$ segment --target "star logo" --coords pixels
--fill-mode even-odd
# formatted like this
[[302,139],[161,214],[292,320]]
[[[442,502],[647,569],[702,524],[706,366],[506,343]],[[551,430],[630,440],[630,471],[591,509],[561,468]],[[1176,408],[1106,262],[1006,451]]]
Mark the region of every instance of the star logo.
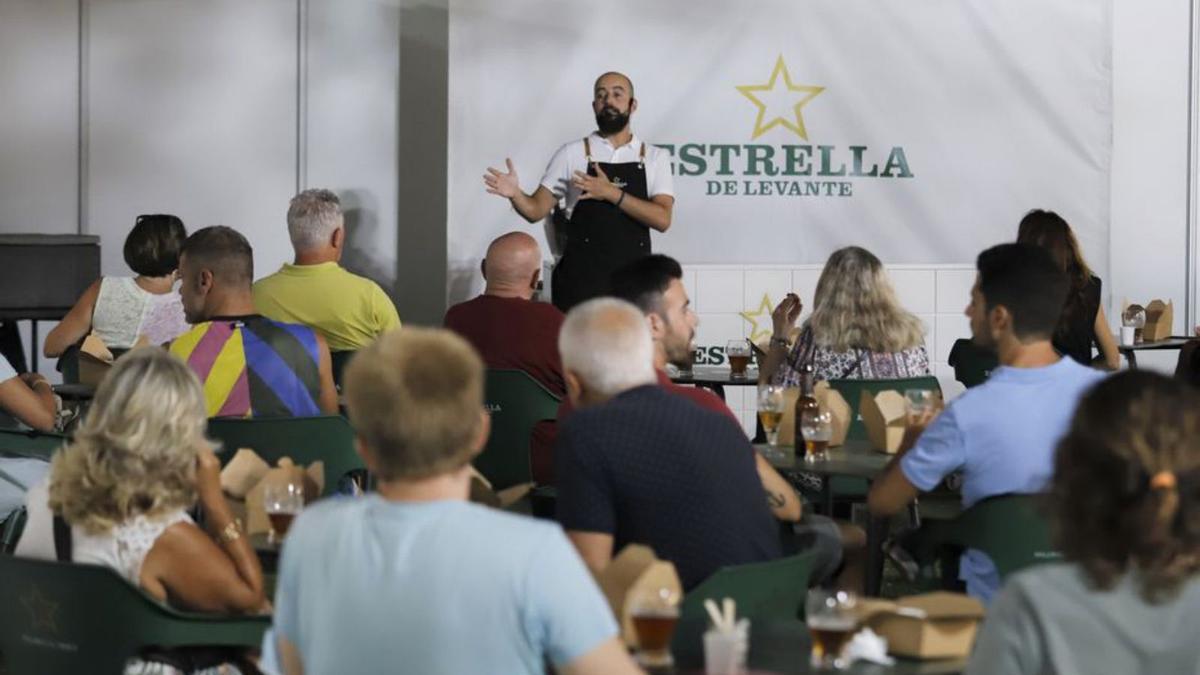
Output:
[[38,588],[34,587],[28,594],[21,598],[22,603],[30,614],[33,630],[42,629],[58,633],[57,618],[59,604],[42,596]]
[[[737,86],[738,91],[758,107],[758,112],[752,137],[752,141],[778,125],[790,130],[804,140],[809,140],[801,112],[801,108],[826,89],[820,86],[794,84],[781,54],[766,84]],[[769,115],[768,109],[777,105],[782,96],[786,96],[787,101],[782,105],[787,114],[782,114],[779,108]],[[783,87],[777,87],[777,83],[782,75]],[[790,101],[795,101],[790,108],[786,107]]]
[[[750,335],[750,340],[754,343],[758,343],[763,339],[768,338],[773,334],[772,318],[773,304],[768,294],[764,294],[761,302],[758,308],[752,312],[741,312],[740,315],[747,321],[751,323],[752,327]],[[765,323],[765,327],[760,326],[760,320]]]

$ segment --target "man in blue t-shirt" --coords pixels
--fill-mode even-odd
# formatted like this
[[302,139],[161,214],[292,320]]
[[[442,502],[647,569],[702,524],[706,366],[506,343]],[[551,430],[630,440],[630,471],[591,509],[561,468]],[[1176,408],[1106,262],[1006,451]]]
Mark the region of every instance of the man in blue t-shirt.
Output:
[[[868,505],[873,514],[886,517],[902,510],[922,491],[929,491],[951,472],[963,471],[962,499],[965,508],[988,496],[1010,493],[1038,493],[1045,489],[1052,475],[1054,451],[1059,440],[1066,431],[1081,395],[1105,375],[1056,353],[1050,342],[1068,291],[1068,280],[1044,249],[1024,244],[1003,244],[984,251],[977,259],[977,276],[967,311],[975,344],[996,351],[1000,364],[986,382],[965,392],[933,420],[911,420],[900,453],[869,492]],[[968,550],[960,561],[960,576],[970,594],[987,602],[1001,585],[994,564],[980,551]]]
[[360,499],[328,499],[304,511],[291,529],[284,547],[276,596],[272,645],[284,673],[472,673],[541,674],[547,661],[559,672],[590,675],[639,672],[620,642],[610,608],[570,543],[556,525],[467,503],[471,461],[485,445],[490,423],[483,405],[483,364],[467,342],[447,331],[409,328],[388,333],[359,353],[346,369],[346,401],[359,438],[359,450],[378,482],[378,491]]

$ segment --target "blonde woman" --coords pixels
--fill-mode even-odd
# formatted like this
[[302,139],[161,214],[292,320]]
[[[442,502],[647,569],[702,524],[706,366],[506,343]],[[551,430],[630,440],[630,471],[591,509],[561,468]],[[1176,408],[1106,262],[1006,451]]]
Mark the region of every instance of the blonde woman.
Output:
[[[54,457],[47,481],[31,489],[27,496],[28,522],[16,554],[45,559],[62,558],[110,567],[154,597],[182,609],[246,614],[265,607],[262,572],[258,559],[224,500],[219,481],[219,464],[204,435],[206,420],[204,397],[199,382],[187,365],[158,348],[141,348],[120,359],[97,392],[93,405],[72,442]],[[70,555],[57,555],[54,533],[55,517],[69,525]],[[196,525],[186,512],[198,500],[208,532]]]
[[762,370],[762,378],[775,384],[798,386],[803,368],[809,364],[813,367],[816,380],[901,378],[929,375],[931,371],[924,343],[924,326],[917,317],[901,307],[880,260],[866,249],[852,246],[837,250],[828,259],[816,288],[813,313],[803,326],[795,345],[789,348],[788,335],[801,312],[802,305],[797,295],[789,294],[773,312],[774,331]]

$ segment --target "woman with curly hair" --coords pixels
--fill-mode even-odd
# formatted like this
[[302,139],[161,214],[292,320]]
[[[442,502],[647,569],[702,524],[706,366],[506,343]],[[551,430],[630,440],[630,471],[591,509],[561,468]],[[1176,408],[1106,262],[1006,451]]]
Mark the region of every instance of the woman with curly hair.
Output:
[[900,305],[881,261],[866,249],[852,246],[837,250],[829,257],[816,286],[813,313],[804,324],[794,346],[789,349],[788,335],[803,308],[797,295],[789,294],[773,312],[774,332],[761,370],[763,381],[797,387],[805,366],[812,365],[816,380],[905,378],[931,374],[922,321]]
[[1145,371],[1127,371],[1102,381],[1081,402],[1068,433],[1058,445],[1051,491],[1051,519],[1065,562],[1040,565],[1014,576],[991,607],[967,672],[972,674],[1115,673],[1200,673],[1200,641],[1196,641],[1196,626],[1200,618],[1200,426],[1200,396],[1185,384]]
[[[141,348],[120,359],[98,389],[91,409],[72,442],[54,456],[47,481],[31,489],[27,496],[28,522],[16,554],[31,557],[67,560],[109,566],[154,597],[184,610],[245,613],[265,607],[261,565],[223,497],[219,479],[220,465],[204,435],[206,426],[205,400],[199,382],[188,366],[159,348]],[[55,518],[69,528],[69,556],[55,545]],[[186,511],[198,501],[207,532],[195,524]]]

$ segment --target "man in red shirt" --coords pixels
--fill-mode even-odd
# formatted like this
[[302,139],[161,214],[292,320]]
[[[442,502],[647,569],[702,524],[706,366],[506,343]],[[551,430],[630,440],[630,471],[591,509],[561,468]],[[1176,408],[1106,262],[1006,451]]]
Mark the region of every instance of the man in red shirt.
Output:
[[[522,232],[510,232],[491,242],[481,268],[487,284],[482,295],[451,307],[445,315],[444,326],[464,337],[479,353],[488,368],[523,370],[561,399],[566,394],[557,340],[565,316],[551,304],[532,301],[541,272],[541,254],[536,239]],[[554,437],[554,424],[546,423],[535,427],[532,442],[531,461],[535,483],[546,484],[553,483],[553,464],[551,453]]]

